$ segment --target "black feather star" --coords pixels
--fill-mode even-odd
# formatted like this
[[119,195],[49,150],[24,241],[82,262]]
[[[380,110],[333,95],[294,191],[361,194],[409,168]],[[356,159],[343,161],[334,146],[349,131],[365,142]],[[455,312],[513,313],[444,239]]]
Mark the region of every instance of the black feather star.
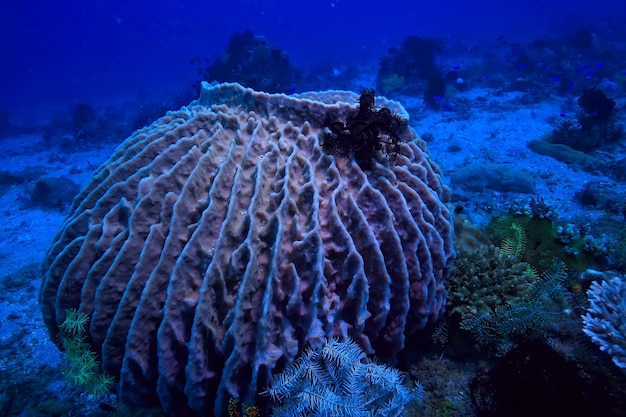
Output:
[[336,156],[353,157],[362,169],[369,169],[384,153],[390,160],[398,156],[402,133],[408,128],[408,121],[394,113],[389,109],[384,107],[379,109],[375,109],[375,98],[373,89],[366,89],[361,91],[359,102],[359,110],[355,117],[348,117],[345,123],[339,120],[333,120],[330,114],[326,115],[324,126],[330,130],[322,133],[321,138],[322,148],[325,152]]

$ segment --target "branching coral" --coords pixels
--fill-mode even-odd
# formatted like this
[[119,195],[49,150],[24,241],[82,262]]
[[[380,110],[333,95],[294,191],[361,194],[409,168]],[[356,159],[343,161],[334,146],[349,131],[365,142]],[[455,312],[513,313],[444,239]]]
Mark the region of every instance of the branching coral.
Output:
[[599,346],[602,351],[606,351],[612,357],[613,361],[618,367],[626,369],[626,282],[620,277],[616,277],[610,280],[601,283],[594,281],[587,293],[590,304],[586,314],[582,316],[583,322],[583,332],[589,336],[593,342]]
[[504,354],[515,345],[515,337],[520,336],[527,339],[531,339],[541,336],[548,326],[550,317],[561,314],[563,303],[562,292],[563,288],[560,284],[565,278],[565,268],[563,264],[557,264],[553,271],[538,276],[529,286],[529,290],[526,297],[520,301],[507,303],[492,310],[482,310],[480,314],[471,313],[462,315],[460,326],[463,330],[470,331],[476,340],[482,345],[495,347],[498,354]]
[[533,338],[543,334],[549,322],[548,318],[554,315],[560,315],[563,308],[563,288],[561,284],[566,276],[566,269],[564,264],[558,262],[552,270],[538,275],[528,263],[517,261],[523,249],[525,237],[523,229],[516,224],[513,236],[503,242],[502,249],[486,248],[460,253],[448,286],[450,291],[449,298],[453,313],[460,314],[460,328],[471,332],[476,341],[485,346],[494,347],[499,355],[505,353],[514,346],[516,337]]
[[520,302],[529,296],[529,285],[536,279],[536,274],[528,263],[517,261],[497,248],[493,247],[488,248],[480,247],[472,251],[459,252],[452,275],[448,282],[448,303],[452,308],[452,313],[468,313],[477,314],[486,309],[493,311],[498,307],[507,303]]

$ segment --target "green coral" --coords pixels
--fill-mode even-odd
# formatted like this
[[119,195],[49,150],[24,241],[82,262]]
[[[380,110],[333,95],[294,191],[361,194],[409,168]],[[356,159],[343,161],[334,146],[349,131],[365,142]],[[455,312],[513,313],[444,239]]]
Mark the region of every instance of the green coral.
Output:
[[65,353],[64,375],[69,386],[82,386],[86,391],[95,396],[99,396],[108,393],[114,385],[115,382],[112,376],[100,372],[100,363],[98,362],[96,353],[92,351],[90,346],[87,340],[85,327],[89,319],[87,315],[72,309],[66,310],[66,318],[63,323],[59,326],[62,346]]
[[502,241],[511,235],[512,224],[516,224],[524,230],[526,235],[526,243],[524,252],[520,255],[520,260],[528,263],[538,270],[546,270],[551,268],[555,259],[563,261],[569,270],[578,271],[583,271],[590,268],[595,269],[599,266],[597,254],[585,250],[585,234],[580,232],[576,226],[576,233],[567,233],[574,226],[565,222],[554,221],[548,218],[507,213],[492,220],[487,229],[489,236],[495,241]]
[[447,283],[448,293],[448,303],[452,308],[452,313],[468,313],[477,314],[485,310],[494,310],[503,304],[522,301],[528,297],[531,285],[537,277],[530,264],[523,262],[519,262],[496,247],[487,247],[483,246],[471,251],[462,251],[458,253],[453,272]]
[[504,354],[512,348],[520,338],[533,338],[542,336],[549,326],[550,318],[561,315],[565,309],[564,300],[565,289],[562,284],[567,277],[565,264],[560,262],[547,272],[538,275],[530,264],[519,260],[524,256],[525,232],[523,228],[514,222],[511,228],[513,234],[504,239],[500,250],[492,246],[459,253],[452,276],[448,282],[449,294],[448,299],[452,313],[460,316],[459,327],[471,333],[475,340],[481,345],[494,348],[497,354]]
[[566,279],[566,266],[562,263],[557,263],[553,270],[538,277],[534,281],[529,287],[528,295],[524,299],[506,304],[493,309],[485,309],[477,313],[470,313],[462,315],[460,327],[472,333],[473,337],[482,345],[495,347],[496,354],[504,354],[514,347],[518,338],[531,339],[543,336],[547,330],[552,319],[560,317],[565,309],[564,288],[561,284]]

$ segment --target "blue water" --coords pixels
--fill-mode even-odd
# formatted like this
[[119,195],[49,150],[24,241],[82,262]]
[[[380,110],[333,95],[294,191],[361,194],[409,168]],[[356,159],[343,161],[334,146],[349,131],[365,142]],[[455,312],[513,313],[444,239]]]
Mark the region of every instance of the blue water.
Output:
[[31,108],[34,103],[47,105],[82,100],[105,100],[147,91],[154,95],[174,93],[196,79],[196,69],[188,60],[195,55],[215,59],[225,47],[231,34],[249,29],[286,51],[295,64],[305,67],[327,59],[338,64],[366,59],[376,60],[409,35],[440,37],[451,41],[486,42],[502,35],[517,41],[525,41],[549,31],[557,32],[579,25],[625,24],[626,12],[619,0],[606,0],[601,2],[554,0],[524,2],[504,1],[425,1],[421,2],[405,1],[380,2],[349,0],[300,1],[156,1],[147,3],[136,1],[4,1],[0,18],[0,35],[2,43],[1,89],[0,108]]

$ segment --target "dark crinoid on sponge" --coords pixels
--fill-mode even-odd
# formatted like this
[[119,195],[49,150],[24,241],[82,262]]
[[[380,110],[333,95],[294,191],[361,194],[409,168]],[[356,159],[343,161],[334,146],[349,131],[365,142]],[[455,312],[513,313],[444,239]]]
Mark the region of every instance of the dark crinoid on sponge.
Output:
[[394,113],[388,108],[384,107],[379,109],[375,109],[375,93],[373,89],[366,89],[361,91],[357,116],[347,118],[345,123],[339,120],[335,120],[327,113],[324,125],[330,130],[321,134],[323,150],[328,153],[340,156],[353,156],[362,169],[367,169],[371,167],[373,161],[378,160],[383,152],[391,159],[395,158],[399,151],[400,138],[408,126],[408,121]]

